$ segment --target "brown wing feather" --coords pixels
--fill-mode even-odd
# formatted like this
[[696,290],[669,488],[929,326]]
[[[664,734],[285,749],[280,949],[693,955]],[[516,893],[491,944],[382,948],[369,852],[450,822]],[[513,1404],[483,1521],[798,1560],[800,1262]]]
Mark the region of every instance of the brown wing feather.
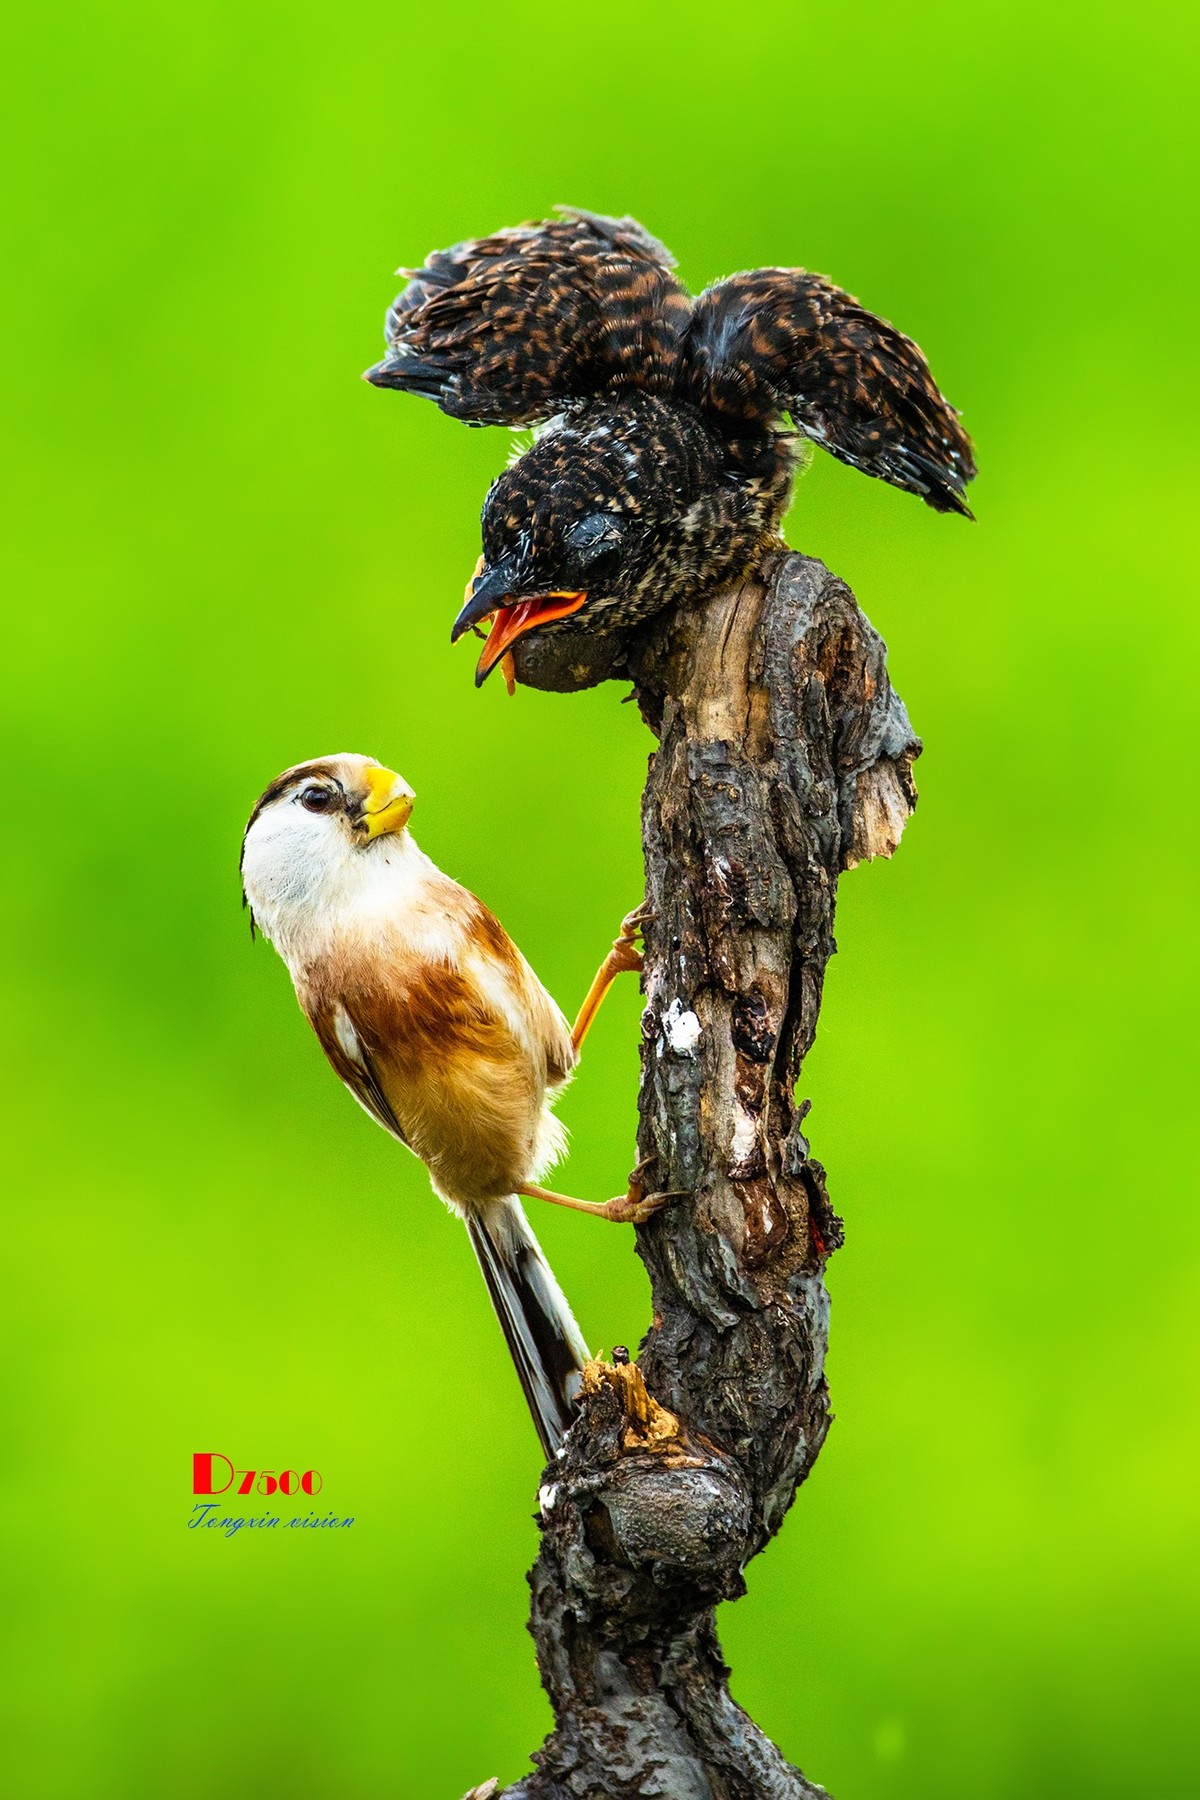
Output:
[[433,892],[463,927],[462,951],[448,962],[412,953],[400,938],[390,948],[343,945],[340,954],[309,970],[297,993],[331,1064],[365,1109],[427,1164],[437,1190],[456,1205],[470,1207],[513,1192],[547,1151],[544,1104],[547,1089],[565,1080],[572,1052],[567,1024],[499,922],[467,891],[443,879]]
[[924,498],[934,509],[971,515],[962,495],[976,471],[970,442],[952,406],[940,392],[919,347],[892,326],[863,308],[850,294],[803,270],[770,268],[734,276],[709,288],[696,302],[683,350],[680,390],[729,428],[766,425],[787,411],[801,430],[845,463]]
[[[408,1141],[385,1094],[378,1072],[356,1024],[344,1004],[333,1005],[322,1001],[312,1010],[306,1009],[314,1030],[331,1065],[362,1106],[379,1123],[402,1142]],[[336,1017],[340,1010],[355,1043],[352,1054],[337,1029]]]
[[473,906],[469,928],[472,939],[503,967],[520,994],[532,1031],[542,1046],[545,1058],[547,1083],[552,1089],[561,1086],[573,1072],[577,1062],[568,1021],[531,966],[495,915],[480,901],[472,895]]
[[433,253],[396,299],[386,319],[387,358],[366,374],[369,381],[430,397],[450,416],[478,423],[526,424],[545,419],[570,404],[618,386],[667,389],[673,377],[678,341],[689,315],[690,300],[671,272],[674,259],[635,221],[566,210],[558,220],[530,223]]

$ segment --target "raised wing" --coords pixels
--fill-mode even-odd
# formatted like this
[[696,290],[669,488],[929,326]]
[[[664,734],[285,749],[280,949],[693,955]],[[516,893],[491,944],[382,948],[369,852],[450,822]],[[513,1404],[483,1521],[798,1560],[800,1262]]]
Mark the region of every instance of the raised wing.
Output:
[[388,312],[385,328],[389,354],[365,376],[370,382],[430,397],[450,416],[479,424],[531,424],[608,389],[626,386],[665,390],[673,379],[679,338],[690,316],[690,300],[672,273],[673,258],[635,221],[564,209],[558,219],[527,224],[433,253],[409,281]]
[[919,347],[892,326],[863,308],[852,296],[804,270],[771,268],[734,276],[709,288],[696,302],[682,353],[679,391],[732,431],[740,425],[760,428],[788,412],[799,429],[843,462],[922,497],[932,508],[971,516],[963,494],[976,473],[971,444],[952,406],[940,392]]

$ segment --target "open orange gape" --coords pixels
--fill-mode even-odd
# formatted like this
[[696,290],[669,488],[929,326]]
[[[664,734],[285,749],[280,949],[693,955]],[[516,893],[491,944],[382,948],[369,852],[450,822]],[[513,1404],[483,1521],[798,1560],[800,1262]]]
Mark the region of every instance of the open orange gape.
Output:
[[[547,593],[516,600],[512,605],[500,607],[490,615],[491,626],[476,668],[475,683],[480,686],[495,666],[500,665],[510,697],[516,693],[516,678],[511,646],[528,631],[539,625],[560,619],[578,611],[587,598],[586,591],[554,590]],[[484,566],[485,559],[481,554],[464,590],[464,604],[471,599],[473,586]]]

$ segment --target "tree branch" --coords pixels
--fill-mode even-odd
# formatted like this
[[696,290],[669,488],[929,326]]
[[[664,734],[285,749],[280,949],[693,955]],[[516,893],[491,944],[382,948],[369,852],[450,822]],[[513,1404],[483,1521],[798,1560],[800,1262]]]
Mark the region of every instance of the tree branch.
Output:
[[815,1034],[840,870],[894,849],[915,799],[910,767],[920,747],[887,678],[884,647],[845,586],[814,560],[780,553],[743,584],[656,621],[629,644],[550,633],[523,646],[518,675],[536,685],[572,688],[622,672],[632,677],[643,714],[659,739],[642,805],[648,902],[639,1145],[654,1188],[687,1191],[638,1230],[638,1248],[651,1278],[654,1319],[636,1364],[590,1365],[580,1417],[541,1492],[542,1544],[532,1576],[532,1631],[557,1727],[506,1800],[794,1800],[823,1792],[792,1767],[730,1697],[712,1609],[744,1592],[743,1567],[772,1538],[822,1446],[829,1422],[824,1371],[829,1307],[822,1269],[842,1239],[793,1089]]

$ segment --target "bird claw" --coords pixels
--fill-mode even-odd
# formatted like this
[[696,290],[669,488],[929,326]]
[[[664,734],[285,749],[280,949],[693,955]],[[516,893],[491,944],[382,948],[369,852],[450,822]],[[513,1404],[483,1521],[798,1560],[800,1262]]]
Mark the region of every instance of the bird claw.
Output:
[[643,952],[637,946],[642,934],[642,927],[657,915],[644,905],[626,915],[621,924],[620,933],[613,943],[612,956],[618,972],[632,971],[640,973],[644,966]]
[[646,1194],[644,1190],[643,1173],[656,1158],[650,1157],[642,1160],[630,1175],[627,1193],[606,1202],[605,1214],[611,1221],[642,1225],[669,1201],[685,1197],[690,1190],[661,1190]]
[[634,942],[643,936],[642,927],[656,918],[657,914],[644,903],[625,916],[622,921],[618,942]]

